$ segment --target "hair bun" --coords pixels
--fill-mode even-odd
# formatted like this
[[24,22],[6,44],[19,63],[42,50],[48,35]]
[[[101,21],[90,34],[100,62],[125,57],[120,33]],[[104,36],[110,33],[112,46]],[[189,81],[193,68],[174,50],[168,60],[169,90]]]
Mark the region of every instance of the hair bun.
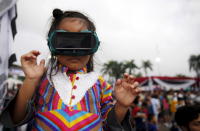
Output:
[[57,19],[61,17],[62,17],[63,13],[63,11],[59,9],[54,9],[53,12],[53,17]]

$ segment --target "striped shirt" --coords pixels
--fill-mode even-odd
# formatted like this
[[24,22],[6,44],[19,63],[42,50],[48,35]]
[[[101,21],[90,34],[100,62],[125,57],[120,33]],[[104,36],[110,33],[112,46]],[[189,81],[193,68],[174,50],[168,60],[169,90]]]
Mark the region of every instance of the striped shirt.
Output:
[[[113,108],[112,101],[112,87],[108,84],[106,82],[101,76],[97,76],[95,80],[94,75],[86,73],[85,68],[75,73],[68,73],[67,67],[62,67],[60,71],[61,76],[55,79],[52,84],[48,78],[49,77],[44,77],[36,93],[36,97],[34,107],[35,108],[34,119],[31,121],[32,125],[32,130],[39,131],[46,130],[50,131],[53,130],[57,130],[78,131],[76,130],[85,131],[98,131],[107,130],[106,128],[105,121],[109,112]],[[56,84],[56,79],[63,81],[64,84]],[[85,87],[90,83],[91,87]],[[65,81],[67,86],[64,85]],[[62,74],[68,74],[63,76]]]

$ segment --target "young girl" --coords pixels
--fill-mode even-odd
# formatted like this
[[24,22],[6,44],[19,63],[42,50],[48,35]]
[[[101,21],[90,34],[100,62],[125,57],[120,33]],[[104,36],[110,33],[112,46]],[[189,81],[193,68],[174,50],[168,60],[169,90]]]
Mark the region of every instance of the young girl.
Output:
[[[117,80],[114,90],[116,99],[117,101],[115,105],[112,105],[112,88],[103,78],[93,71],[93,56],[97,49],[99,43],[98,38],[95,32],[95,27],[88,17],[79,12],[69,11],[64,12],[59,9],[55,9],[53,12],[53,21],[48,34],[48,43],[52,56],[48,67],[45,69],[45,61],[41,60],[39,64],[37,64],[37,58],[40,53],[39,51],[32,51],[22,56],[21,61],[22,67],[25,74],[25,79],[15,98],[8,104],[1,116],[1,122],[9,127],[16,126],[29,122],[29,127],[32,130],[48,131],[53,130],[65,130],[69,131],[84,130],[82,131],[112,130],[116,131],[121,130],[131,130],[128,117],[128,108],[131,104],[135,96],[138,92],[138,83],[134,81],[134,77],[127,74],[126,73],[122,79]],[[81,42],[81,40],[86,41],[85,45],[81,45],[79,50],[78,48],[65,47],[65,44]],[[64,43],[61,41],[68,41],[69,43]],[[93,40],[86,40],[91,37]]]

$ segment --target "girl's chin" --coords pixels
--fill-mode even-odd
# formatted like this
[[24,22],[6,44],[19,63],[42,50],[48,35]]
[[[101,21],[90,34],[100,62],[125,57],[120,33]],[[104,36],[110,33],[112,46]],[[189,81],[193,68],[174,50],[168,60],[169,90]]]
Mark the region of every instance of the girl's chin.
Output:
[[69,65],[67,66],[69,69],[70,70],[76,71],[81,69],[82,67],[75,64],[73,65]]

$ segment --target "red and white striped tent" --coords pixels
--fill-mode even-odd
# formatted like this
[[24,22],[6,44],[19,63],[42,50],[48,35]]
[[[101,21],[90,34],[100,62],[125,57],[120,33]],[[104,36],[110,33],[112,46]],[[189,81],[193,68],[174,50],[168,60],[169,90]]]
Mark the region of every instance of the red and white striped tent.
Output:
[[166,77],[156,76],[153,76],[149,77],[142,77],[136,78],[136,82],[137,81],[139,82],[142,89],[145,90],[152,90],[156,89],[169,90],[171,89],[176,90],[185,89],[193,87],[197,87],[198,83],[200,83],[200,79],[189,77]]

